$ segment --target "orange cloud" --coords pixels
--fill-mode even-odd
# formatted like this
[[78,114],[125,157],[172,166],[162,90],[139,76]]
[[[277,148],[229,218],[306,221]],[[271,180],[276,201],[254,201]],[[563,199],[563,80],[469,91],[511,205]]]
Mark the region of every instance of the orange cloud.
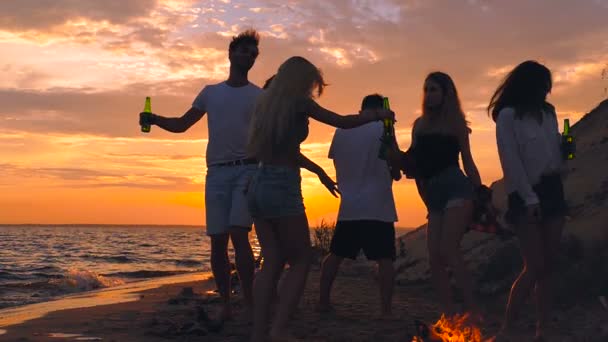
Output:
[[[608,33],[600,3],[582,0],[575,6],[547,0],[498,2],[421,0],[395,1],[300,1],[250,0],[245,2],[154,0],[80,2],[57,0],[45,8],[36,7],[37,0],[0,1],[0,70],[4,73],[0,85],[0,156],[4,164],[0,173],[0,217],[9,222],[154,222],[199,224],[203,222],[204,154],[207,137],[205,119],[181,136],[154,129],[150,135],[141,135],[136,121],[145,95],[153,98],[153,111],[166,116],[181,116],[204,85],[224,80],[228,72],[227,49],[230,38],[244,28],[255,27],[262,33],[259,58],[249,77],[259,85],[289,56],[303,55],[322,69],[330,85],[319,103],[342,114],[357,113],[362,97],[375,91],[389,97],[397,116],[397,137],[402,150],[409,147],[412,121],[419,115],[423,80],[429,71],[442,70],[453,76],[473,130],[470,145],[485,183],[502,177],[495,145],[494,124],[484,111],[490,95],[511,67],[527,59],[540,59],[553,70],[557,84],[550,99],[556,106],[560,117],[575,120],[606,96],[607,81],[599,77],[608,52],[599,42]],[[319,183],[316,176],[302,170],[305,202],[312,221],[336,216],[338,202]],[[394,184],[401,226],[413,226],[425,221],[425,210],[410,179]],[[301,146],[303,151],[333,175],[333,165],[326,155],[334,129],[312,121],[310,138]]]

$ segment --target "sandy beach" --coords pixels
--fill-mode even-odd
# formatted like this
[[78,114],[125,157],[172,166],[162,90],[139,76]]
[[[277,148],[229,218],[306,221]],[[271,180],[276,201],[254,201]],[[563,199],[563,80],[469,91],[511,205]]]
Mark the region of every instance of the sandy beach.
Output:
[[[222,327],[205,320],[206,316],[213,317],[218,307],[218,297],[207,292],[213,288],[213,282],[198,275],[199,279],[173,278],[172,284],[159,286],[151,284],[133,287],[129,291],[110,289],[83,296],[94,306],[68,309],[73,296],[54,302],[52,310],[43,316],[17,324],[6,317],[6,310],[0,313],[0,329],[7,331],[0,336],[0,341],[209,341],[247,341],[250,327],[246,321],[238,319],[242,306],[237,298],[234,303],[237,319],[226,322]],[[439,316],[435,293],[428,283],[395,287],[394,300],[394,317],[390,319],[382,318],[378,315],[378,295],[373,276],[373,268],[367,262],[357,261],[346,265],[337,279],[332,299],[336,312],[329,314],[319,314],[314,309],[318,294],[319,269],[316,265],[310,274],[304,297],[291,324],[293,334],[304,341],[409,341],[415,332],[413,321],[417,319],[433,323]],[[589,298],[569,308],[556,310],[553,316],[551,333],[548,337],[548,341],[605,341],[608,336],[608,311],[596,300]],[[498,329],[506,297],[503,295],[480,299],[486,312],[482,329],[483,336],[489,336]],[[530,303],[518,326],[522,341],[531,340],[534,331],[532,321],[533,308]],[[105,304],[101,298],[115,298]]]

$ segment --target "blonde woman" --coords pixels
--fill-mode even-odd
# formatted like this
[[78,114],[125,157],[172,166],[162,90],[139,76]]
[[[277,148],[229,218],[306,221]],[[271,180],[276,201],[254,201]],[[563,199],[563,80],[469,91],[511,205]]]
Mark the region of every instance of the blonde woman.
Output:
[[287,328],[288,318],[298,303],[304,287],[311,261],[311,248],[308,223],[302,198],[300,168],[304,160],[300,152],[300,145],[308,136],[308,117],[335,127],[346,128],[358,127],[371,121],[394,118],[394,113],[384,109],[364,110],[358,114],[341,116],[318,105],[313,99],[314,90],[320,96],[326,84],[319,69],[303,57],[291,57],[281,65],[268,88],[258,99],[252,119],[248,148],[250,155],[261,162],[253,178],[247,196],[256,231],[265,260],[261,271],[256,277],[254,285],[254,313],[252,341],[268,341],[266,330],[269,319],[269,308],[277,280],[286,262],[291,266],[282,284],[275,319],[270,330],[270,341],[288,340]]
[[[470,131],[453,81],[447,73],[433,72],[427,76],[424,85],[424,93],[421,116],[414,122],[412,133],[412,145],[411,150],[416,167],[415,179],[421,196],[428,210],[427,241],[432,280],[439,293],[443,313],[454,314],[458,312],[452,298],[447,267],[451,267],[454,273],[457,285],[462,289],[465,303],[468,310],[477,311],[473,297],[473,282],[470,274],[466,267],[460,247],[461,240],[472,220],[473,210],[473,197],[475,190],[481,186],[481,180],[470,150],[469,137]],[[465,173],[459,168],[459,157],[461,157]]]

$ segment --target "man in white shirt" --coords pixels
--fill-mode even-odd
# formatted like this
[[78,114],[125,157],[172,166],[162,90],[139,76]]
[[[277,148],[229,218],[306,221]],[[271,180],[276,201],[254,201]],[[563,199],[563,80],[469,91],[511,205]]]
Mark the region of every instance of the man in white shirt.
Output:
[[[394,223],[397,219],[392,187],[393,180],[386,162],[378,157],[383,129],[383,122],[372,122],[357,128],[336,130],[329,152],[329,158],[333,158],[341,199],[337,221],[331,243],[330,254],[323,260],[320,289],[319,311],[331,310],[329,298],[333,282],[343,258],[355,259],[361,249],[369,260],[378,262],[381,309],[382,315],[390,315],[394,275],[393,262],[395,258],[395,236]],[[362,103],[362,109],[383,108],[383,97],[377,94],[365,96]]]
[[230,73],[227,80],[218,84],[205,86],[195,99],[190,109],[182,117],[168,118],[154,114],[140,113],[140,124],[152,124],[174,133],[183,133],[197,122],[207,113],[209,136],[206,155],[207,171],[205,186],[206,225],[207,233],[211,239],[211,268],[219,291],[224,303],[220,319],[227,319],[231,318],[230,297],[230,264],[227,252],[229,239],[231,240],[235,251],[236,266],[242,286],[244,298],[247,306],[252,307],[252,287],[254,268],[253,255],[248,234],[251,230],[252,220],[248,211],[244,193],[248,179],[256,167],[256,161],[246,157],[246,145],[251,114],[257,98],[263,90],[248,81],[248,72],[254,64],[258,54],[259,34],[253,30],[248,30],[233,38],[229,46]]

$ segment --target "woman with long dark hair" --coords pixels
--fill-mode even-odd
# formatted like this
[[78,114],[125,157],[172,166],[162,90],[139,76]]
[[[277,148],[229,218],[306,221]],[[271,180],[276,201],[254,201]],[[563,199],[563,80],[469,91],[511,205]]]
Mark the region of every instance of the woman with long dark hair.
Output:
[[288,340],[287,325],[290,316],[300,299],[311,262],[311,248],[308,222],[302,198],[300,169],[306,162],[300,152],[300,144],[307,138],[309,117],[329,125],[342,128],[354,128],[372,121],[394,118],[394,113],[384,109],[364,110],[354,115],[341,116],[319,106],[313,99],[314,90],[321,95],[325,82],[319,69],[303,57],[291,57],[281,65],[265,92],[259,97],[253,114],[248,146],[249,154],[261,162],[251,182],[248,193],[249,208],[254,220],[256,232],[264,257],[264,263],[254,282],[254,311],[252,341],[268,341],[266,329],[269,318],[270,303],[275,293],[276,285],[286,262],[290,268],[282,283],[275,319],[270,330],[270,340]]
[[[415,177],[419,192],[428,210],[427,241],[432,280],[439,293],[443,313],[450,315],[460,312],[453,303],[447,267],[451,267],[454,273],[457,285],[462,289],[466,309],[478,314],[473,295],[473,283],[471,275],[467,268],[460,250],[460,243],[472,220],[473,214],[473,197],[476,189],[481,186],[481,180],[470,150],[469,135],[471,131],[460,103],[455,85],[450,76],[442,72],[433,72],[427,76],[424,85],[424,93],[421,116],[413,124],[411,151],[416,169]],[[461,155],[465,175],[458,164]]]
[[519,241],[524,264],[523,270],[512,286],[502,327],[495,341],[508,341],[509,332],[516,313],[533,287],[535,291],[537,309],[536,340],[542,340],[548,316],[550,303],[550,278],[555,257],[558,250],[564,223],[564,218],[567,210],[560,171],[563,164],[560,147],[561,142],[555,109],[546,99],[552,87],[552,78],[550,70],[536,61],[525,61],[513,69],[497,89],[491,99],[488,110],[496,124],[496,134],[499,154],[508,198],[507,222],[513,225]]

